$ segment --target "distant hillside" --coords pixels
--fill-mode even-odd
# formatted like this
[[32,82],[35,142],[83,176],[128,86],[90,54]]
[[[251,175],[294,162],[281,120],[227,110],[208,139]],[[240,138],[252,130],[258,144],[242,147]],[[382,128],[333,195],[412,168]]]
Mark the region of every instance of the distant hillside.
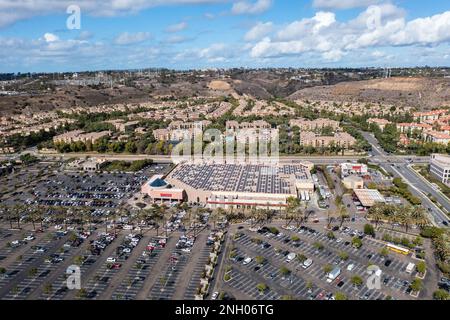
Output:
[[442,106],[450,106],[450,79],[446,78],[402,78],[379,79],[353,82],[344,82],[329,86],[320,86],[312,88],[301,89],[289,96],[290,100],[306,99],[313,100],[333,100],[341,102],[352,101],[375,103],[381,102],[382,103],[398,105],[408,105],[420,109],[429,109]]

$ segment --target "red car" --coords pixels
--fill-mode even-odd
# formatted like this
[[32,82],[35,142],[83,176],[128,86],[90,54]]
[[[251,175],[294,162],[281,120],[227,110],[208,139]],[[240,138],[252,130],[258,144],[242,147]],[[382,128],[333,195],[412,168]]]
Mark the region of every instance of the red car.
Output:
[[323,299],[325,295],[325,291],[320,292],[316,297],[316,300],[323,300]]
[[111,265],[110,269],[115,270],[117,270],[121,268],[121,264],[119,263],[115,263]]

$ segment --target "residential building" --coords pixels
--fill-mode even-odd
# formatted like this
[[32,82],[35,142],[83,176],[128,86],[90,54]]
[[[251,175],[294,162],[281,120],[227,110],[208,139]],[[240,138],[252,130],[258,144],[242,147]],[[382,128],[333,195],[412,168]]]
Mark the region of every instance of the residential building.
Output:
[[375,118],[371,118],[366,121],[370,124],[376,124],[383,132],[384,130],[384,129],[387,124],[391,124],[391,122],[385,119]]
[[292,119],[289,123],[291,127],[297,126],[298,127],[303,131],[314,131],[322,129],[326,127],[330,127],[331,128],[335,131],[339,129],[340,122],[328,119],[320,118],[318,119],[313,120],[301,119]]
[[336,133],[332,136],[321,136],[313,132],[309,131],[305,131],[300,133],[300,144],[303,146],[311,146],[317,148],[325,148],[329,147],[334,144],[335,146],[345,148],[343,149],[348,149],[356,143],[356,139],[349,134],[345,132],[340,132]]
[[71,131],[54,137],[53,140],[54,143],[67,143],[80,142],[78,141],[84,142],[88,142],[94,143],[98,140],[102,138],[107,137],[111,135],[111,132],[109,131],[86,133],[82,130],[74,130],[76,131]]

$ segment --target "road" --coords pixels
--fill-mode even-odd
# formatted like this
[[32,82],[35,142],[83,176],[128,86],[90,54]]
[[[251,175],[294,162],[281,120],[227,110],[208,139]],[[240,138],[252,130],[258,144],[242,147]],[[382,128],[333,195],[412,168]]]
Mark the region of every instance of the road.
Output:
[[[372,146],[372,152],[373,154],[372,161],[379,164],[383,169],[397,177],[402,178],[409,186],[411,192],[422,200],[422,205],[426,208],[435,224],[441,227],[446,227],[441,222],[446,221],[450,220],[447,215],[450,211],[450,200],[417,175],[406,160],[405,157],[391,156],[387,155],[378,143],[375,137],[371,134],[366,132],[362,132],[364,137]],[[425,159],[422,157],[418,157],[410,156],[411,163],[423,163]],[[438,203],[444,208],[445,212],[438,207],[428,198],[427,194],[431,194]],[[426,163],[428,163],[429,158],[426,156]],[[392,157],[396,159],[396,161],[391,161]]]

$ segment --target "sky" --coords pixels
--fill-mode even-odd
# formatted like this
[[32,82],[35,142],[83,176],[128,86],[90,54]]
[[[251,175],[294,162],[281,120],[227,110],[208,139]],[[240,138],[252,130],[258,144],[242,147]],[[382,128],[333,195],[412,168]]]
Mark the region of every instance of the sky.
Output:
[[0,72],[53,72],[116,69],[164,68],[177,69],[195,69],[245,67],[251,68],[274,67],[385,67],[450,66],[450,0],[196,0],[0,0]]

